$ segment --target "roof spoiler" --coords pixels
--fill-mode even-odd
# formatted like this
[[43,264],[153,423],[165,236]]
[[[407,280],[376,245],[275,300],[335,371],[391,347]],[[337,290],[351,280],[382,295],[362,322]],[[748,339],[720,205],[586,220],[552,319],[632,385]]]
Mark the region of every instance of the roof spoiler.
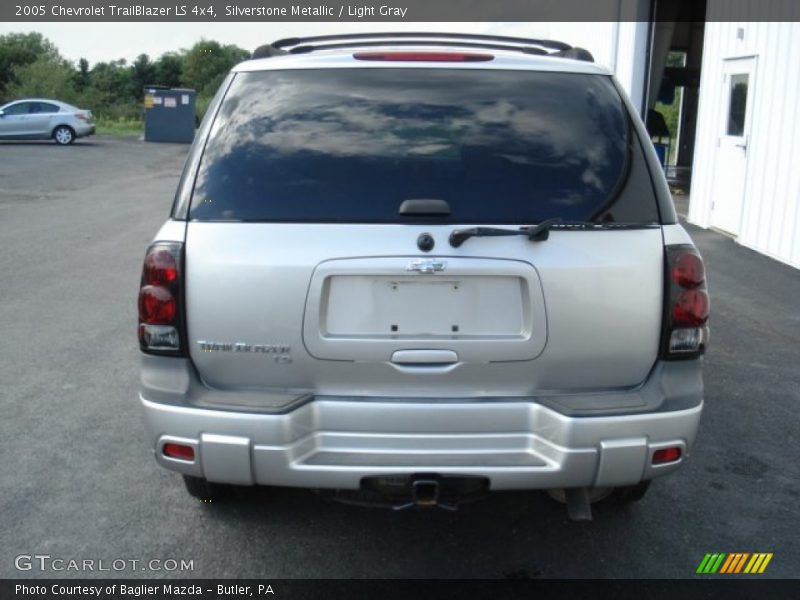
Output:
[[543,55],[594,62],[593,56],[586,50],[559,41],[492,35],[425,32],[383,32],[379,33],[358,33],[286,38],[260,46],[254,51],[251,58],[256,59],[292,54],[303,54],[321,50],[357,47],[393,45],[424,45],[480,48],[498,50],[515,51],[527,54]]

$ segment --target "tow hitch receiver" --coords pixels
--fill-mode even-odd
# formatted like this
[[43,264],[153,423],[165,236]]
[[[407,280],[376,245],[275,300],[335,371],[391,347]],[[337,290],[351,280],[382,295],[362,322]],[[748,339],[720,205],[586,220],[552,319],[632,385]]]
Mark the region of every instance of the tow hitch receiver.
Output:
[[412,482],[412,502],[417,506],[426,507],[435,506],[439,501],[439,481],[432,479],[417,479]]
[[362,479],[360,490],[338,490],[331,497],[335,500],[350,504],[378,506],[400,510],[411,508],[427,508],[436,507],[448,510],[456,510],[459,504],[480,499],[489,493],[489,478],[475,476],[449,476],[427,473],[409,475],[375,476]]

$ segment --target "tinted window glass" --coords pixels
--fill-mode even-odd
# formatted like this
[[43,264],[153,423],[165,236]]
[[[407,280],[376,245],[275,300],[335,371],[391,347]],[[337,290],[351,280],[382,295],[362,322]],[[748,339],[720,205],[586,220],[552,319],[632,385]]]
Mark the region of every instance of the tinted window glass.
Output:
[[748,74],[738,74],[731,76],[730,98],[729,103],[727,135],[734,136],[742,136],[744,132],[748,86]]
[[24,102],[22,103],[15,104],[4,109],[4,113],[7,115],[17,115],[26,114],[29,113],[30,103]]
[[35,113],[54,113],[59,112],[59,108],[55,104],[40,102],[32,103],[32,107],[30,112]]
[[363,68],[359,69],[270,71],[237,74],[213,125],[197,175],[189,218],[204,220],[403,222],[397,211],[403,200],[413,198],[440,198],[450,203],[452,214],[442,221],[469,223],[535,222],[556,216],[571,220],[657,221],[657,210],[651,188],[633,209],[612,210],[630,176],[632,158],[641,161],[622,100],[608,77],[580,74],[484,70]]

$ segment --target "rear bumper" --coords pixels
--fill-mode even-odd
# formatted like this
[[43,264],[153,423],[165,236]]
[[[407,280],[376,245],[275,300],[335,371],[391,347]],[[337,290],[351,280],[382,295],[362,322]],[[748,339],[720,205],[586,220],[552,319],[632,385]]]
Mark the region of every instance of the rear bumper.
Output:
[[[533,399],[418,401],[314,397],[281,414],[213,409],[148,400],[145,388],[140,396],[157,461],[166,468],[217,482],[245,485],[259,484],[317,488],[357,489],[363,477],[398,474],[433,473],[444,475],[477,475],[489,478],[491,489],[542,489],[568,487],[629,485],[671,472],[680,466],[694,441],[702,409],[702,400],[677,410],[594,416],[572,416]],[[191,462],[164,457],[162,447],[167,442],[187,443],[195,448],[195,460]],[[683,448],[681,459],[658,467],[651,464],[653,452],[669,445]]]
[[77,138],[90,136],[95,134],[96,127],[95,124],[87,124],[82,122],[75,125],[74,129]]

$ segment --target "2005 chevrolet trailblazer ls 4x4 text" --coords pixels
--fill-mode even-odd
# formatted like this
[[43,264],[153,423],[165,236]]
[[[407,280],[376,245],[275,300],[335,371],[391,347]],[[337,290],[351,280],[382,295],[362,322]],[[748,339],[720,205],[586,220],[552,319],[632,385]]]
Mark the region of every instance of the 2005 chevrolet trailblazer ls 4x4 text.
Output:
[[157,461],[183,475],[190,493],[204,498],[225,490],[225,484],[293,486],[362,494],[395,505],[446,505],[490,490],[541,489],[566,502],[573,518],[588,518],[593,500],[638,500],[653,478],[674,471],[686,457],[695,436],[703,404],[701,366],[709,304],[703,262],[676,216],[665,178],[640,119],[615,80],[582,50],[557,42],[491,36],[402,33],[288,39],[261,48],[229,74],[210,107],[187,160],[170,216],[146,252],[139,299],[139,341],[143,352],[140,395]]

